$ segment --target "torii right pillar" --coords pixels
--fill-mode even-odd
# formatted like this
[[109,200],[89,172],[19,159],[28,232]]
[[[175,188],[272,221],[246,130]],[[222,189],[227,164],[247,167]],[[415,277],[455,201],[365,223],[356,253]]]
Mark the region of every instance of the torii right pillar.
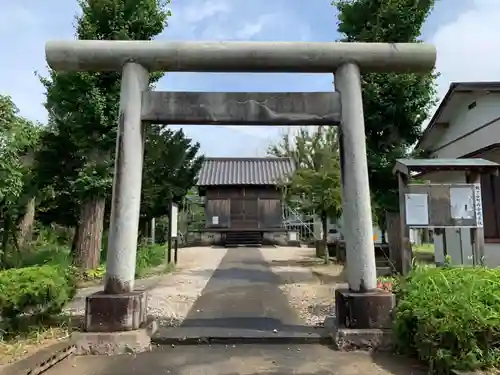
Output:
[[372,220],[371,199],[368,176],[367,156],[360,69],[355,63],[347,63],[340,66],[335,73],[335,89],[340,93],[342,108],[340,136],[342,177],[342,193],[345,240],[346,244],[348,288],[335,290],[336,328],[334,335],[335,342],[340,349],[372,347],[381,348],[389,338],[392,312],[396,300],[392,293],[377,289],[377,281]]

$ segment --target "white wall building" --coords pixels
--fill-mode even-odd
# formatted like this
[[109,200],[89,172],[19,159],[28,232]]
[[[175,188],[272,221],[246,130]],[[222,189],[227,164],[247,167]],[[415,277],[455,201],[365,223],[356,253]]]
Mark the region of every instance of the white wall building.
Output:
[[[477,157],[500,163],[500,82],[457,82],[451,84],[448,91],[430,122],[417,146],[418,150],[425,150],[431,158],[472,158]],[[500,176],[483,175],[481,179],[483,206],[485,245],[485,263],[491,266],[500,266]],[[443,172],[429,174],[424,177],[432,183],[443,183],[466,182],[464,173]],[[470,231],[466,229],[459,230],[447,229],[446,237],[448,246],[465,246],[470,239]]]

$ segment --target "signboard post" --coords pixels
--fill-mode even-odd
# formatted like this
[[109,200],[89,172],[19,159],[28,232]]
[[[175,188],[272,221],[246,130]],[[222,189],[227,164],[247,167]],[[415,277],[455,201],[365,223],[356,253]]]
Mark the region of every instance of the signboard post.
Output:
[[174,203],[171,203],[171,218],[170,220],[172,224],[171,225],[171,231],[170,235],[173,239],[174,245],[174,264],[177,264],[178,258],[178,205]]
[[172,262],[172,239],[174,239],[174,243],[175,249],[174,258],[175,264],[177,261],[177,244],[178,222],[178,205],[170,201],[169,205],[170,205],[168,212],[169,212],[168,230],[167,245],[167,253],[166,259],[168,265]]

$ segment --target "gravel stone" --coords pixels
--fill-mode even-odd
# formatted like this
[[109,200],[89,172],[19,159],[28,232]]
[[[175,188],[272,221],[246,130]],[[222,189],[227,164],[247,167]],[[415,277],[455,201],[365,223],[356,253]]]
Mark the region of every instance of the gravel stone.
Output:
[[[193,305],[195,301],[200,295],[226,252],[225,248],[193,247],[179,249],[179,261],[175,271],[170,274],[150,277],[136,281],[136,289],[146,289],[148,293],[148,315],[157,319],[160,326],[176,326],[180,325]],[[65,309],[65,313],[75,316],[83,316],[85,311],[85,299],[88,295],[102,290],[103,285],[80,289],[74,301]]]
[[270,265],[274,273],[279,276],[282,282],[280,288],[287,297],[290,304],[307,325],[318,327],[323,326],[326,317],[333,315],[335,310],[334,299],[335,288],[345,283],[343,266],[336,264],[324,265],[323,260],[315,257],[314,249],[295,247],[280,247],[278,248],[265,248],[261,249],[263,256]]

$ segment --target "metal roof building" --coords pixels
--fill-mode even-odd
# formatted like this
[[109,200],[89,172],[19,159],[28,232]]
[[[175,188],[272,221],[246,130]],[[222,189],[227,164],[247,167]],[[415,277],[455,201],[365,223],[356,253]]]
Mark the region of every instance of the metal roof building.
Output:
[[295,170],[295,166],[292,158],[264,157],[243,158],[231,157],[225,157],[215,158],[206,158],[198,176],[197,186],[245,185],[275,185],[282,181],[293,174]]

